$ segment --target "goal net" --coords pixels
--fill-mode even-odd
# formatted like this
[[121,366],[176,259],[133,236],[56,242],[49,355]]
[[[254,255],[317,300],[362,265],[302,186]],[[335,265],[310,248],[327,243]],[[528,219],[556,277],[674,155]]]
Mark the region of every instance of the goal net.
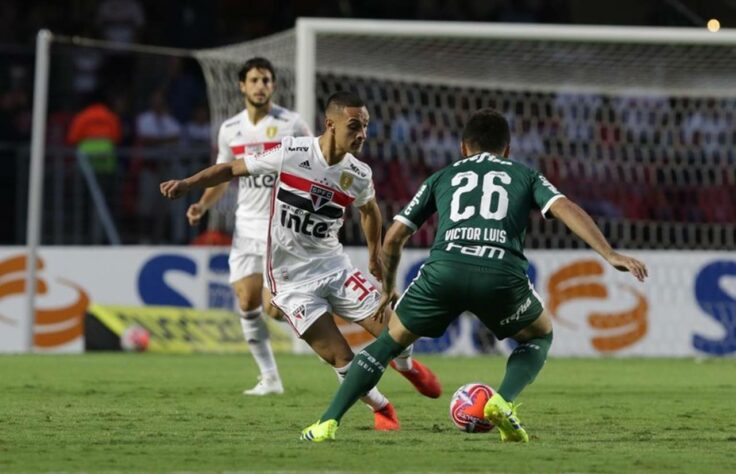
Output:
[[[687,30],[605,28],[382,22],[380,27],[363,28],[363,22],[324,21],[312,29],[314,49],[303,48],[297,56],[297,32],[291,31],[263,39],[195,53],[207,80],[213,124],[242,109],[242,99],[235,83],[237,67],[256,53],[270,58],[278,69],[278,102],[290,108],[307,102],[307,118],[318,133],[322,119],[320,111],[329,93],[343,89],[356,90],[367,102],[371,117],[370,136],[362,158],[373,167],[379,200],[387,218],[401,208],[428,175],[459,157],[459,134],[468,115],[480,107],[496,107],[509,119],[512,131],[511,156],[541,170],[551,181],[594,216],[612,242],[620,247],[646,249],[692,248],[717,249],[736,246],[736,162],[732,122],[736,103],[736,52],[730,32],[718,37]],[[536,248],[575,248],[581,244],[558,223],[533,216],[526,245]],[[357,214],[346,218],[344,241],[356,244],[363,243]],[[312,97],[294,98],[297,74],[313,76]],[[413,237],[413,245],[429,245],[435,230],[430,224]],[[313,55],[314,69],[302,66],[305,55]]]

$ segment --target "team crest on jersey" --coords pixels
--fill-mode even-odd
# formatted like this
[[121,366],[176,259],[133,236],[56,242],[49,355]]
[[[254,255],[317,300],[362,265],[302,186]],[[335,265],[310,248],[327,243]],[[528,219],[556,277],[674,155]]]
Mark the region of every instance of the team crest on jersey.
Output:
[[352,184],[353,182],[353,176],[350,174],[346,172],[342,172],[339,182],[340,187],[344,190],[348,190]]
[[278,127],[274,126],[268,126],[266,130],[266,134],[268,138],[274,138],[276,135],[278,131]]
[[323,188],[313,184],[310,189],[310,196],[314,209],[317,210],[324,206],[326,204],[331,201],[334,194],[333,191]]

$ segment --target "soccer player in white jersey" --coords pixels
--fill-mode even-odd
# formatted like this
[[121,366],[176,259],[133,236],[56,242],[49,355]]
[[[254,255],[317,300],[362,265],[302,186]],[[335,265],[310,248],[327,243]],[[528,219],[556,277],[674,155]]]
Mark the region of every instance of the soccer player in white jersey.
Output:
[[[212,166],[184,180],[172,180],[160,184],[161,193],[168,198],[177,199],[192,188],[213,186],[239,176],[277,174],[272,200],[266,276],[273,295],[273,303],[280,308],[295,331],[324,360],[331,364],[342,381],[355,355],[334,323],[333,314],[361,325],[376,337],[385,329],[384,317],[372,317],[379,305],[380,293],[352,264],[339,243],[337,235],[342,225],[345,209],[352,204],[359,209],[369,254],[369,270],[376,278],[381,278],[380,246],[382,219],[375,197],[371,169],[355,157],[363,148],[369,117],[365,105],[359,97],[349,92],[337,92],[330,97],[326,105],[325,133],[319,137],[285,138],[281,146],[259,155],[247,155],[244,159]],[[412,358],[410,346],[393,361],[392,366],[408,379],[425,396],[436,398],[441,395],[441,386],[432,372]],[[361,399],[374,410],[376,430],[391,430],[400,428],[395,410],[375,387]]]
[[[245,339],[260,370],[259,381],[255,387],[244,391],[244,395],[257,395],[280,394],[284,391],[270,342],[268,330],[263,315],[264,311],[272,317],[280,317],[279,312],[270,303],[271,297],[264,285],[263,272],[266,247],[271,190],[275,181],[275,174],[241,177],[239,184],[235,228],[229,257],[230,281],[237,298],[237,306]],[[236,115],[224,121],[219,129],[217,163],[229,163],[248,155],[262,153],[280,145],[282,139],[287,136],[312,136],[309,128],[298,114],[272,103],[276,76],[272,64],[265,58],[255,57],[245,62],[238,74],[240,90],[244,97],[245,109]],[[197,225],[206,212],[224,195],[230,183],[225,182],[214,187],[207,188],[198,202],[188,207],[187,216],[191,225]]]

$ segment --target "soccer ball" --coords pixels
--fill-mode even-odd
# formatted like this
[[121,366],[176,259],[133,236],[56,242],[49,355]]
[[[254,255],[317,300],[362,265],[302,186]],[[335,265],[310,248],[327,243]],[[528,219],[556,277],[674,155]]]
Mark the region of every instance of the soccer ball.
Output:
[[491,431],[495,426],[488,420],[484,416],[484,407],[489,398],[493,396],[494,391],[490,386],[480,383],[470,383],[460,387],[453,395],[451,399],[449,412],[451,420],[459,429],[468,433],[481,433]]
[[120,338],[120,342],[122,349],[128,352],[142,352],[148,349],[150,337],[149,331],[138,325],[132,325],[127,327]]

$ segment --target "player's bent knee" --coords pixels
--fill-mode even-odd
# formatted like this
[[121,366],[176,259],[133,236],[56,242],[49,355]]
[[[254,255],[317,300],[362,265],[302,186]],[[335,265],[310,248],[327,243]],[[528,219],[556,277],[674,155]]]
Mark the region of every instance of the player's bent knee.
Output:
[[277,320],[282,320],[284,317],[283,313],[277,308],[274,306],[270,304],[264,304],[263,307],[263,311],[270,317]]
[[400,320],[398,316],[395,312],[392,312],[391,318],[388,324],[388,334],[395,342],[401,345],[405,348],[414,343],[419,337],[406,328]]
[[518,342],[525,342],[531,339],[544,337],[552,333],[553,328],[552,319],[547,310],[544,310],[540,316],[532,323],[514,335],[512,338]]
[[241,311],[246,312],[251,311],[257,309],[261,306],[261,302],[260,297],[253,297],[249,295],[245,295],[243,296],[239,296],[238,300],[238,304]]

